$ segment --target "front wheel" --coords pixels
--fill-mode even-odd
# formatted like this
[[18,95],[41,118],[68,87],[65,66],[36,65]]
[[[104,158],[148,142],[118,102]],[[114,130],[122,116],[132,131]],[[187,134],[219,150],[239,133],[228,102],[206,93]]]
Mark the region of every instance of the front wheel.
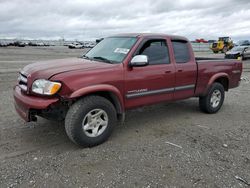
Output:
[[79,100],[73,104],[67,113],[65,120],[65,129],[67,134],[71,141],[81,146],[90,147],[98,145],[104,142],[108,139],[112,132],[113,128],[117,122],[116,111],[112,103],[105,98],[98,96],[89,96]]
[[202,111],[208,113],[214,113],[218,112],[223,104],[225,95],[224,86],[219,83],[214,83],[210,88],[206,96],[203,96],[199,98],[199,106]]

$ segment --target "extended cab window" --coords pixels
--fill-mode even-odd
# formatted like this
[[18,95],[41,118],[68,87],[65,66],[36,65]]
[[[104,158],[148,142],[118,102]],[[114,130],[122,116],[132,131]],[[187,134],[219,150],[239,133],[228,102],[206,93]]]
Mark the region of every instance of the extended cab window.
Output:
[[187,41],[180,41],[182,40],[178,41],[178,40],[176,41],[172,41],[173,48],[174,50],[174,54],[176,63],[185,63],[189,61],[190,59],[190,55],[188,43]]
[[169,56],[168,48],[166,43],[165,40],[151,40],[149,41],[148,41],[143,45],[139,51],[139,54],[142,55],[147,55],[148,57],[149,63],[150,65],[161,64],[166,64],[170,63]]

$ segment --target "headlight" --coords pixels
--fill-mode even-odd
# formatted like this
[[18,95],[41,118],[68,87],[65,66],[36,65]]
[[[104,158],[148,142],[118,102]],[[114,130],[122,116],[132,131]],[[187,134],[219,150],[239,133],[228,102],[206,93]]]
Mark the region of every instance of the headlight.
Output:
[[58,91],[61,87],[61,83],[49,81],[50,80],[41,79],[37,79],[39,80],[35,80],[32,85],[32,92],[39,94],[46,95],[52,95],[58,92]]

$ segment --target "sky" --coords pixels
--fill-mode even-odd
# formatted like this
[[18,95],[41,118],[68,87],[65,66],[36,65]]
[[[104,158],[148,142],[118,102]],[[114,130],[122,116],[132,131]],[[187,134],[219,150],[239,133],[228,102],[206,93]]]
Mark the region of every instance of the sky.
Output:
[[44,39],[58,39],[62,38],[70,40],[92,40],[98,38],[120,33],[139,32],[149,33],[148,32],[182,35],[192,40],[197,38],[216,39],[220,36],[229,36],[236,40],[250,39],[250,0],[142,0],[126,0],[121,1],[117,0],[0,0],[0,38]]

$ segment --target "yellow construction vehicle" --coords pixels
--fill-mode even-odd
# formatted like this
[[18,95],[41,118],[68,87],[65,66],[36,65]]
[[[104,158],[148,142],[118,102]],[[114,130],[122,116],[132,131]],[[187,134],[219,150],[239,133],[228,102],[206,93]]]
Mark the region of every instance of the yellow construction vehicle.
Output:
[[220,52],[225,53],[229,50],[233,48],[234,44],[233,46],[233,42],[230,37],[219,37],[218,41],[217,41],[213,43],[212,44],[210,48],[214,53],[216,53]]

